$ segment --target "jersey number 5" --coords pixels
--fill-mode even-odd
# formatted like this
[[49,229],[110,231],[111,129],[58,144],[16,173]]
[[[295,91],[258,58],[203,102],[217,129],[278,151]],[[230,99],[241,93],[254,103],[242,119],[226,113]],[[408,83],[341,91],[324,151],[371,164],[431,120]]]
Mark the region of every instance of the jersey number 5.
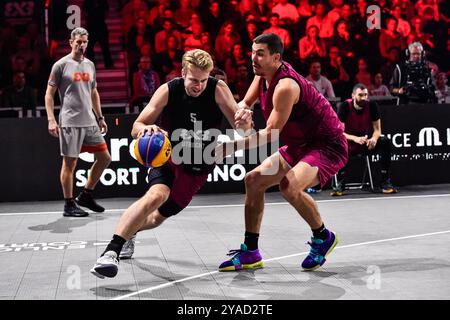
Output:
[[196,118],[196,113],[190,113],[190,116],[191,122],[195,123],[197,121]]

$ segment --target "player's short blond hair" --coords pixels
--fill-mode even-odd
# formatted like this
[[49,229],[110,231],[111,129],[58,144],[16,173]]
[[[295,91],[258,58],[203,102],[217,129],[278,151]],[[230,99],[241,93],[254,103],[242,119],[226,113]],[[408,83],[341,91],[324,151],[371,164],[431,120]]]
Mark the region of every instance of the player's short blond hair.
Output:
[[188,71],[193,67],[195,67],[201,70],[210,72],[214,66],[213,61],[209,53],[203,50],[199,49],[195,49],[186,52],[183,56],[182,61],[182,67],[186,73]]

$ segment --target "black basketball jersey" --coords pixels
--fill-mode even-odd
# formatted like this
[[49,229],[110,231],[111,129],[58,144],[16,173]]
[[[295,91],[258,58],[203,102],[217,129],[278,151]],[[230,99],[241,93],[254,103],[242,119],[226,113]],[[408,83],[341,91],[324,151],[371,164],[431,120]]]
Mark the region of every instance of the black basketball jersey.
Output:
[[[176,78],[168,82],[169,94],[168,103],[163,112],[161,118],[161,127],[167,131],[174,150],[178,144],[182,143],[182,154],[190,153],[190,161],[183,161],[183,165],[185,169],[195,174],[202,174],[206,172],[210,172],[215,166],[204,163],[203,155],[199,160],[199,152],[203,153],[206,147],[212,143],[216,143],[217,136],[211,134],[211,129],[219,129],[222,121],[223,115],[215,99],[215,92],[218,80],[209,76],[205,90],[197,97],[188,96],[185,90],[183,78]],[[198,155],[194,158],[195,151]]]

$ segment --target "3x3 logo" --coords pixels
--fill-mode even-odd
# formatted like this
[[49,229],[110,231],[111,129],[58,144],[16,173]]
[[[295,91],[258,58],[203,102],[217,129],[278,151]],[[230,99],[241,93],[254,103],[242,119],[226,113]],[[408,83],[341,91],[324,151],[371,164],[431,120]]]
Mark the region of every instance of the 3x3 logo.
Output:
[[74,71],[73,80],[77,82],[79,81],[83,81],[88,82],[90,79],[90,75],[89,73],[75,72]]

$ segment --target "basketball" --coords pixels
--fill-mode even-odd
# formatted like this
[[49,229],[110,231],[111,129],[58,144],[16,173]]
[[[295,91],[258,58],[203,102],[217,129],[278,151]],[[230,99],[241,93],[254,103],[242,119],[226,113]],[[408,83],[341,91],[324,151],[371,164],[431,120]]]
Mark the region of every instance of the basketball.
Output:
[[165,164],[170,157],[172,150],[170,140],[164,134],[160,132],[151,134],[147,131],[144,135],[137,139],[134,148],[134,153],[137,161],[144,166],[153,168],[161,166]]

